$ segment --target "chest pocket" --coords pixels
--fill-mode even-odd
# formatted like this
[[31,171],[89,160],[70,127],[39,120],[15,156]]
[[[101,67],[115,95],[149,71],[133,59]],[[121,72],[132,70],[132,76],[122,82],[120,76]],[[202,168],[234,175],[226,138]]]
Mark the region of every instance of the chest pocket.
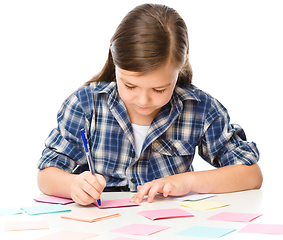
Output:
[[176,140],[168,140],[158,139],[152,143],[152,150],[161,154],[170,156],[174,157],[181,156],[194,155],[195,149],[188,141]]

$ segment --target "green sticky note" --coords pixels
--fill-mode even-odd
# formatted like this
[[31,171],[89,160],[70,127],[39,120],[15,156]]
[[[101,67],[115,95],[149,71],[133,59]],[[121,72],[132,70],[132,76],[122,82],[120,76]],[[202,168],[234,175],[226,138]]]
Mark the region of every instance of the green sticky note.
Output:
[[0,216],[4,216],[11,215],[21,214],[22,212],[19,208],[13,207],[8,207],[6,208],[0,208]]
[[236,229],[217,228],[211,227],[197,226],[193,226],[195,227],[192,227],[183,231],[176,233],[176,235],[190,236],[194,237],[213,238],[219,238],[232,232],[236,230]]
[[59,204],[54,204],[52,205],[44,205],[40,206],[22,207],[21,209],[30,215],[34,215],[45,214],[61,212],[68,212],[72,210],[63,205]]

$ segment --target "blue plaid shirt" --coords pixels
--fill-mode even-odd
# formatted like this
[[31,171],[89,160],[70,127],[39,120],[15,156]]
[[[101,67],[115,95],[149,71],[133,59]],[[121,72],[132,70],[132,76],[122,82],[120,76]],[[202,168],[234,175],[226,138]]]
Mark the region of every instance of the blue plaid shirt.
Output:
[[255,143],[246,141],[245,135],[240,126],[229,124],[229,116],[226,109],[214,98],[192,85],[181,87],[176,86],[171,99],[160,111],[151,124],[144,142],[140,157],[135,151],[135,145],[132,126],[124,104],[118,95],[116,82],[99,82],[87,85],[78,90],[63,103],[57,115],[58,127],[51,132],[45,143],[46,147],[38,164],[38,168],[56,167],[70,173],[80,173],[88,169],[86,157],[80,133],[81,128],[85,128],[94,165],[96,172],[104,176],[108,186],[123,186],[128,185],[132,191],[136,191],[137,185],[160,178],[193,170],[192,163],[196,147],[200,156],[207,162],[216,167],[238,164],[250,165],[257,162],[260,156]]

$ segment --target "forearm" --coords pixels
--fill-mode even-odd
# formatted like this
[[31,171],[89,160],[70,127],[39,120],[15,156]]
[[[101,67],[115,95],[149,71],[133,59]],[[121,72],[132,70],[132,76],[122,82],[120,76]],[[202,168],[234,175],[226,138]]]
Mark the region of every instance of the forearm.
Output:
[[156,193],[162,193],[165,198],[169,195],[178,196],[186,194],[190,192],[205,193],[222,193],[240,191],[252,189],[260,189],[262,182],[262,176],[260,168],[256,163],[250,166],[242,165],[233,165],[207,171],[192,172],[188,172],[174,175],[148,182],[141,186],[138,186],[138,192],[130,200],[134,202],[141,202],[144,196],[148,194],[148,202],[152,202]]
[[233,192],[254,189],[260,189],[262,182],[262,176],[261,171],[258,164],[254,164],[250,166],[242,165],[233,165],[211,170],[205,171],[187,173],[183,176],[185,181],[190,182],[191,187],[191,191],[201,193],[220,193]]
[[71,198],[71,188],[73,181],[73,180],[78,176],[74,174],[70,174],[60,169],[54,167],[50,167],[43,170],[39,170],[37,179],[38,181],[38,186],[41,191],[45,194],[50,195],[67,198]]

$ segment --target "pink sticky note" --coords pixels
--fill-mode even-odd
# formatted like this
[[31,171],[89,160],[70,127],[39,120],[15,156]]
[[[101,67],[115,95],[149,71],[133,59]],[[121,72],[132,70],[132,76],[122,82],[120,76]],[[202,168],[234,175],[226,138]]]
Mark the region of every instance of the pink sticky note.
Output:
[[173,208],[171,209],[165,209],[151,210],[138,212],[138,214],[143,216],[151,220],[155,220],[173,218],[192,217],[194,217],[195,216],[191,214],[182,209],[177,208]]
[[72,212],[61,216],[61,218],[74,220],[86,222],[94,222],[103,220],[111,218],[120,216],[120,214],[119,213],[115,213],[105,212],[100,210],[92,209],[87,209],[89,210],[85,210],[76,212]]
[[65,231],[58,231],[60,232],[53,233],[43,237],[37,238],[37,240],[85,240],[99,235],[94,234],[81,232]]
[[279,224],[249,224],[239,231],[239,233],[250,233],[267,234],[273,234],[282,235],[283,233],[283,225]]
[[128,197],[123,199],[106,200],[101,200],[101,206],[99,206],[97,202],[93,203],[95,206],[101,209],[107,208],[111,208],[126,207],[135,206],[139,206],[140,204],[134,202],[130,202]]
[[263,214],[258,214],[242,213],[224,212],[217,214],[207,219],[210,220],[224,221],[239,222],[249,222],[261,216]]
[[5,225],[5,231],[13,231],[30,230],[36,230],[45,229],[49,229],[49,224],[47,220],[43,220],[41,221],[30,221],[12,222],[6,222]]
[[124,227],[123,227],[110,231],[113,232],[126,234],[139,235],[144,236],[148,236],[155,233],[171,228],[167,226],[148,225],[144,224],[131,224]]
[[55,204],[61,204],[63,205],[73,203],[75,202],[71,199],[62,198],[58,197],[51,196],[47,196],[45,197],[35,198],[34,200],[38,202],[48,203]]

